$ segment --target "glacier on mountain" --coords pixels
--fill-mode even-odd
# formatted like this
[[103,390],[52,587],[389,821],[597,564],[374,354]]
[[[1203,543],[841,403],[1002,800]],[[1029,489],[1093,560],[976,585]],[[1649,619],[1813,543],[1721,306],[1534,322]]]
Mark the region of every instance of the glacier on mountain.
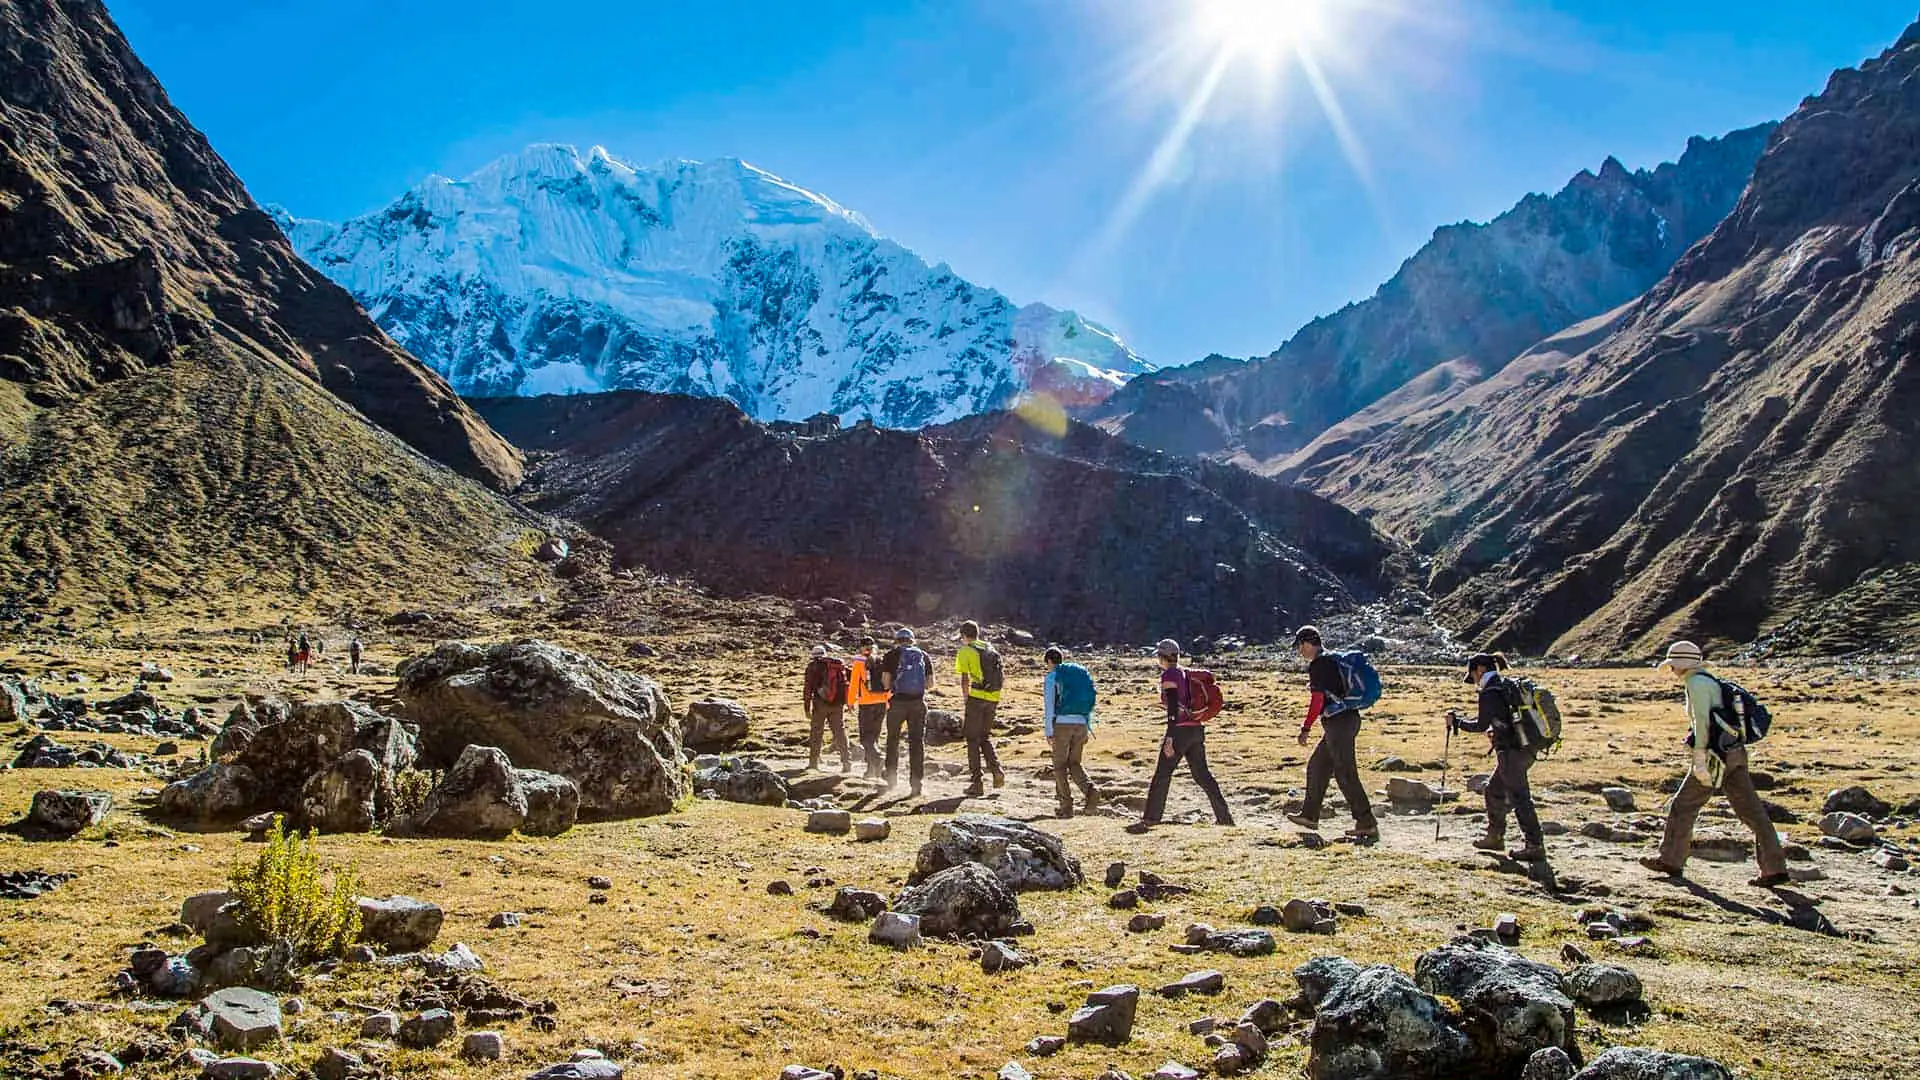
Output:
[[1133,376],[1153,369],[1111,331],[1076,314],[1039,304],[1017,307],[999,292],[975,285],[878,234],[858,213],[735,158],[635,168],[596,146],[583,156],[570,146],[541,144],[496,161],[460,181],[431,176],[385,208],[338,225],[271,212],[304,258],[359,299],[383,329],[469,396],[525,396],[625,388],[729,397],[757,419],[797,419],[823,412],[893,427],[921,427],[1004,406],[1033,389],[1072,405],[1095,404]]

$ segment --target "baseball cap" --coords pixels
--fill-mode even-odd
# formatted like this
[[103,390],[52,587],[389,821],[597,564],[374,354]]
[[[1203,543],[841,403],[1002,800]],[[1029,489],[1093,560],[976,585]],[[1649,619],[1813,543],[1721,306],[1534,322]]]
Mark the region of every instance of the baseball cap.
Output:
[[815,658],[820,658],[825,656],[827,651],[824,645],[815,645],[811,650],[811,656]]
[[915,635],[913,629],[906,627],[902,627],[896,631],[894,638],[896,642],[911,642],[915,640]]
[[1160,640],[1156,645],[1156,654],[1160,656],[1169,657],[1177,659],[1182,651],[1180,645],[1176,640],[1169,638]]
[[1321,646],[1322,640],[1319,631],[1314,626],[1309,625],[1298,628],[1293,639],[1296,647],[1303,643],[1310,643]]

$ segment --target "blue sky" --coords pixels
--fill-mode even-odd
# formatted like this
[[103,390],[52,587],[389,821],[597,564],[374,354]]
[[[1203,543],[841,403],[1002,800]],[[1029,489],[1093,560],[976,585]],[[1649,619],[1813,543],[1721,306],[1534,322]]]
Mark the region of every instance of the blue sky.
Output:
[[[1320,8],[1291,53],[1243,26],[1210,22],[1206,0],[581,0],[541,4],[440,0],[108,0],[134,47],[260,200],[334,220],[375,208],[432,172],[458,176],[531,141],[601,144],[634,162],[738,155],[860,211],[884,233],[1019,302],[1040,299],[1108,322],[1154,362],[1268,353],[1308,319],[1368,295],[1441,224],[1496,215],[1529,191],[1550,191],[1612,153],[1632,168],[1674,158],[1692,134],[1713,134],[1786,115],[1836,67],[1853,65],[1892,43],[1916,13],[1912,0],[1847,0],[1844,4],[1716,0],[1277,0]],[[1185,139],[1167,138],[1228,39],[1236,46]],[[1315,80],[1338,107],[1320,105]]]

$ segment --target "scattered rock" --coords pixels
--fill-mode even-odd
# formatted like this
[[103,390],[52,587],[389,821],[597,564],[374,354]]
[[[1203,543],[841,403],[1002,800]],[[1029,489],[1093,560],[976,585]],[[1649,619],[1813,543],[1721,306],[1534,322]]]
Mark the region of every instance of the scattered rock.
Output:
[[1868,843],[1877,839],[1877,829],[1870,820],[1860,814],[1843,811],[1827,812],[1818,822],[1824,835],[1853,843]]
[[1013,894],[994,873],[982,864],[969,862],[944,869],[903,890],[892,906],[894,912],[919,916],[919,930],[929,936],[951,938],[994,938],[1006,935],[1020,918],[1019,906]]
[[1066,1037],[1049,1035],[1041,1035],[1033,1038],[1026,1045],[1025,1050],[1028,1055],[1036,1057],[1046,1057],[1057,1053],[1064,1048],[1067,1042]]
[[[783,777],[760,759],[748,757],[726,757],[694,772],[694,783],[697,791],[725,801],[748,805],[783,807],[792,798],[791,788]],[[823,811],[829,814],[835,814],[849,822],[837,829],[835,833],[845,833],[850,825],[850,817],[845,811]]]
[[595,1057],[551,1065],[530,1074],[526,1080],[624,1080],[624,1067],[603,1057]]
[[878,893],[845,885],[839,889],[826,912],[830,917],[846,922],[864,922],[874,918],[887,909],[888,904],[885,898]]
[[487,929],[501,929],[516,928],[520,926],[523,918],[522,913],[512,912],[501,912],[496,914],[488,921]]
[[890,836],[891,826],[890,822],[884,818],[867,818],[855,822],[853,826],[855,840],[861,842],[877,842],[886,840]]
[[1521,929],[1518,916],[1512,913],[1501,913],[1495,920],[1491,929],[1495,938],[1506,944],[1515,944],[1519,941],[1521,934]]
[[749,712],[737,702],[726,699],[710,699],[689,704],[683,723],[683,741],[690,748],[702,751],[719,751],[730,747],[747,737],[751,725]]
[[244,986],[217,990],[181,1015],[175,1024],[231,1050],[245,1051],[277,1041],[282,1035],[282,1015],[276,997]]
[[1069,1020],[1067,1040],[1077,1043],[1091,1042],[1111,1046],[1123,1045],[1130,1040],[1139,998],[1139,988],[1124,984],[1089,993],[1083,1007],[1076,1011]]
[[428,974],[434,976],[441,976],[453,973],[471,973],[483,971],[485,966],[481,958],[464,943],[456,942],[452,947],[443,953],[426,958],[423,965]]
[[1749,836],[1721,832],[1696,835],[1690,845],[1690,853],[1693,858],[1714,862],[1731,863],[1744,863],[1752,857],[1753,842]]
[[1891,805],[1872,794],[1867,787],[1856,785],[1831,792],[1823,802],[1822,814],[1847,813],[1858,815],[1876,821],[1887,817],[1892,811]]
[[202,1080],[269,1080],[280,1075],[280,1069],[276,1064],[262,1060],[242,1057],[219,1058],[204,1064],[200,1073]]
[[1442,800],[1442,793],[1430,784],[1400,776],[1392,776],[1387,780],[1386,791],[1388,800],[1393,803],[1411,806],[1430,806]]
[[1502,948],[1464,942],[1442,946],[1418,957],[1414,976],[1420,988],[1431,994],[1443,995],[1460,1003],[1470,1015],[1488,1017],[1491,1033],[1478,1047],[1480,1062],[1491,1072],[1517,1071],[1536,1050],[1555,1045],[1575,1055],[1573,1002],[1563,992],[1560,972]]
[[1575,1065],[1567,1053],[1559,1047],[1545,1047],[1530,1056],[1521,1073],[1520,1080],[1569,1080],[1575,1074]]
[[59,837],[70,837],[103,821],[112,807],[112,796],[105,792],[62,790],[42,790],[35,793],[24,824],[28,829]]
[[1264,929],[1235,929],[1223,931],[1217,931],[1206,934],[1199,943],[1206,952],[1224,952],[1241,957],[1251,957],[1269,955],[1276,950],[1276,942],[1271,932]]
[[1138,893],[1130,888],[1114,892],[1107,901],[1109,907],[1118,910],[1130,910],[1137,907],[1140,899]]
[[1636,811],[1636,805],[1635,798],[1631,790],[1624,787],[1614,786],[1601,788],[1600,793],[1610,810],[1617,813],[1631,813]]
[[1268,926],[1279,925],[1283,923],[1283,917],[1281,909],[1264,904],[1255,908],[1248,917],[1249,923],[1255,926]]
[[1137,913],[1131,917],[1127,925],[1127,930],[1132,933],[1144,933],[1163,929],[1166,923],[1166,916],[1161,914]]
[[996,1080],[1033,1080],[1032,1074],[1017,1062],[1010,1061],[1003,1065],[996,1075]]
[[1161,1066],[1148,1076],[1147,1080],[1199,1080],[1200,1073],[1180,1063],[1169,1061]]
[[312,1067],[312,1071],[317,1080],[354,1080],[367,1074],[366,1062],[360,1055],[338,1048],[327,1048],[322,1050]]
[[372,1040],[390,1040],[397,1037],[402,1020],[396,1013],[389,1011],[380,1011],[367,1016],[361,1024],[360,1038]]
[[1213,995],[1224,990],[1225,974],[1216,970],[1204,970],[1190,973],[1175,981],[1158,988],[1159,996],[1175,999],[1191,994]]
[[1892,872],[1906,872],[1909,867],[1909,860],[1902,855],[1890,849],[1883,848],[1875,851],[1868,859],[1874,865],[1884,870]]
[[901,950],[916,948],[921,944],[921,921],[918,915],[883,910],[875,919],[869,933],[869,941],[874,944],[886,945]]
[[1316,959],[1294,973],[1305,997],[1315,999],[1315,1018],[1308,1036],[1308,1075],[1315,1080],[1376,1080],[1481,1075],[1471,1069],[1475,1056],[1474,1042],[1444,1005],[1397,970],[1384,965],[1361,968],[1339,957]]
[[809,814],[805,828],[806,832],[836,835],[845,835],[852,827],[851,813],[844,810],[815,810]]
[[51,891],[75,876],[71,873],[51,873],[34,870],[0,870],[0,899],[17,900],[30,900]]
[[1109,864],[1106,868],[1104,882],[1106,887],[1110,889],[1117,889],[1125,880],[1127,868],[1125,863],[1116,861]]
[[399,1026],[398,1041],[404,1046],[416,1049],[433,1048],[453,1035],[456,1025],[454,1016],[446,1009],[430,1009],[406,1020]]
[[380,946],[391,953],[415,952],[431,944],[438,934],[444,921],[444,911],[436,904],[404,896],[395,895],[384,899],[361,897],[355,899],[363,921],[359,940]]
[[793,896],[793,889],[790,883],[784,880],[775,880],[768,883],[766,890],[769,895],[776,896]]
[[1666,1053],[1638,1048],[1614,1047],[1602,1053],[1574,1076],[1574,1080],[1733,1080],[1733,1074],[1723,1066],[1709,1059]]
[[1062,839],[1021,822],[984,815],[963,815],[931,826],[928,842],[920,848],[909,883],[913,885],[949,868],[968,863],[984,865],[1010,890],[1075,888],[1085,882],[1079,861],[1068,854]]
[[1574,1000],[1590,1009],[1601,1010],[1636,1006],[1642,1003],[1643,987],[1640,979],[1634,972],[1622,966],[1609,964],[1584,963],[1573,968],[1565,976],[1566,985]]
[[1028,966],[1029,961],[1011,945],[1001,941],[987,941],[982,949],[980,961],[983,972],[987,974],[995,974]]

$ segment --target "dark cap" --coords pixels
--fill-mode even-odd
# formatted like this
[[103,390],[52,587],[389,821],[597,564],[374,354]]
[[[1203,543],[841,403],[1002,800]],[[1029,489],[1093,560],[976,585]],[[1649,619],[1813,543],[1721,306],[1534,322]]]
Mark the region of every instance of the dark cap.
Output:
[[1468,662],[1468,670],[1464,678],[1467,683],[1472,684],[1478,681],[1473,673],[1476,669],[1482,672],[1506,670],[1507,662],[1503,654],[1479,653],[1472,656]]
[[1160,640],[1156,646],[1156,655],[1178,659],[1181,650],[1178,642],[1170,638]]
[[1298,647],[1301,643],[1311,643],[1317,646],[1322,645],[1321,635],[1315,627],[1309,625],[1300,627],[1296,632],[1294,638],[1294,646]]

